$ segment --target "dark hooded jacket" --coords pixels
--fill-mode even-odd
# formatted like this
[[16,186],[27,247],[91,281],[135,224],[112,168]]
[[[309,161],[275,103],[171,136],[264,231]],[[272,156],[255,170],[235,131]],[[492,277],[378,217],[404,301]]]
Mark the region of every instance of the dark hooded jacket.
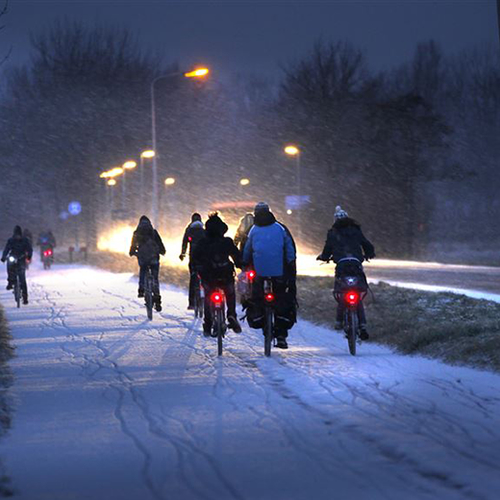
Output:
[[31,260],[33,251],[31,243],[29,239],[22,235],[22,231],[20,226],[15,226],[13,236],[8,240],[3,252],[2,257],[2,261],[5,261],[9,254],[17,258],[25,257],[29,260]]
[[159,263],[159,255],[165,255],[166,251],[160,236],[156,230],[153,227],[150,220],[146,216],[142,216],[136,229],[134,232],[129,253],[130,257],[136,255],[140,266]]
[[192,255],[192,262],[205,282],[213,282],[217,281],[226,282],[231,282],[234,278],[234,264],[241,269],[241,254],[231,238],[224,236],[228,230],[228,226],[216,215],[209,218],[205,225],[205,235],[198,243],[194,249]]
[[363,234],[360,226],[356,221],[351,218],[344,218],[336,221],[328,233],[324,248],[318,259],[325,261],[332,260],[337,264],[342,258],[353,257],[361,262],[365,259],[371,259],[375,257],[375,250],[372,244]]
[[189,254],[191,258],[193,251],[195,247],[198,243],[205,235],[205,231],[201,220],[195,220],[188,225],[185,230],[182,243],[182,247],[181,254],[185,255],[189,244]]

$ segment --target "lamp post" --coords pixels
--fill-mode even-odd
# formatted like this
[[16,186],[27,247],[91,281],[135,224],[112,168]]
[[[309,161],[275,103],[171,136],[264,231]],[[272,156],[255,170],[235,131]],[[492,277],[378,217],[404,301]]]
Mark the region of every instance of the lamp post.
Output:
[[302,235],[301,212],[302,193],[301,180],[301,151],[297,146],[293,145],[289,145],[284,148],[284,153],[296,159],[296,187],[298,199],[297,214],[297,237],[298,241],[301,241]]
[[122,191],[122,210],[125,210],[126,200],[126,172],[127,170],[131,170],[137,167],[137,163],[134,161],[129,160],[131,161],[126,161],[122,166],[123,170]]
[[145,159],[152,159],[155,155],[155,150],[144,150],[140,156],[140,197],[141,211],[143,211],[144,203],[144,167],[144,163]]
[[206,68],[198,68],[188,73],[175,72],[159,76],[153,79],[150,86],[151,102],[152,137],[152,149],[155,154],[151,157],[153,158],[152,173],[152,213],[153,225],[156,226],[158,222],[158,184],[157,145],[156,122],[155,99],[155,85],[159,80],[172,78],[182,75],[187,78],[202,78],[209,74],[209,70]]

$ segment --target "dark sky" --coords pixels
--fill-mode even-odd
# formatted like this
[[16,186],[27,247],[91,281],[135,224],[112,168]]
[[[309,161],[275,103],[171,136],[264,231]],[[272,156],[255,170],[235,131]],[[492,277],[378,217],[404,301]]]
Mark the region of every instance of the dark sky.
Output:
[[234,70],[240,71],[263,72],[271,76],[277,76],[279,63],[286,63],[304,54],[319,36],[332,40],[346,39],[366,50],[371,66],[376,69],[390,67],[411,57],[416,43],[433,37],[448,52],[483,43],[498,44],[495,0],[434,0],[338,1],[246,0],[206,1],[96,0],[11,0],[10,11],[5,21],[7,27],[3,34],[2,44],[8,43],[13,46],[11,64],[26,60],[29,50],[29,33],[38,31],[60,15],[92,23],[100,22],[129,27],[137,33],[145,46],[165,53],[167,61],[178,60],[187,66],[193,63],[205,62],[223,72]]

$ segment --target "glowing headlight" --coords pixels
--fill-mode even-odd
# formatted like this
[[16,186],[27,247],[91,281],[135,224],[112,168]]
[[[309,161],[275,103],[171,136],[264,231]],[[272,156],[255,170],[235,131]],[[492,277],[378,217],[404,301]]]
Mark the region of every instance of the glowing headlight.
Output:
[[12,263],[16,261],[15,257],[11,256],[7,259],[10,260],[8,261]]

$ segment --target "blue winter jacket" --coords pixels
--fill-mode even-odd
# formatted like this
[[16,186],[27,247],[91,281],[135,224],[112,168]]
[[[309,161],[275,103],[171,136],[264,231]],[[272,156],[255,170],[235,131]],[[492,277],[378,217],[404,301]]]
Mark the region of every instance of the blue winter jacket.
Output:
[[268,212],[269,216],[265,216],[265,221],[260,225],[257,217],[254,225],[250,230],[243,254],[243,260],[245,264],[253,263],[254,268],[258,276],[267,277],[276,277],[285,275],[284,264],[293,262],[296,258],[296,253],[294,244],[291,237],[283,226],[276,221],[272,213]]

